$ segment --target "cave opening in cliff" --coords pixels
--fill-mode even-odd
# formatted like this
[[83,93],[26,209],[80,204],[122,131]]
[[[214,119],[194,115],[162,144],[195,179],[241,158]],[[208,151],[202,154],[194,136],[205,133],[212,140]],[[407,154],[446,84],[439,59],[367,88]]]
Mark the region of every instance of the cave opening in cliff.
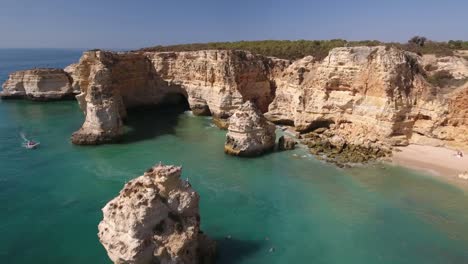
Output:
[[171,92],[173,93],[168,93],[162,98],[161,102],[156,106],[159,108],[164,108],[169,107],[167,108],[172,108],[176,111],[178,111],[182,112],[190,110],[189,101],[188,103],[187,96],[181,93]]
[[181,115],[186,111],[190,110],[188,101],[185,95],[180,93],[170,93],[165,95],[159,104],[138,106],[127,109],[127,117],[125,123],[125,132],[122,139],[124,143],[134,142],[144,140],[155,138],[162,135],[175,134],[175,128],[179,121]]

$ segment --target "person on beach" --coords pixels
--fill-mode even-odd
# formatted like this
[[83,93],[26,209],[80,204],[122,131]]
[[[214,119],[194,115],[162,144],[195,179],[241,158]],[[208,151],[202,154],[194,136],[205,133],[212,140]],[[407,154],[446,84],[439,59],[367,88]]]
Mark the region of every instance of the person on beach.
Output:
[[455,156],[459,158],[462,158],[463,157],[463,153],[459,150],[457,150]]

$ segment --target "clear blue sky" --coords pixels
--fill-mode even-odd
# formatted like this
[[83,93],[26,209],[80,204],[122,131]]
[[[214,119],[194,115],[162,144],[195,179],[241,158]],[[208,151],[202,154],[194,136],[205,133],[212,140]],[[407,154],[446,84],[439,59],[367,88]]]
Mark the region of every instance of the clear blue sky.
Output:
[[166,0],[162,1],[138,0],[0,0],[0,48],[23,47],[78,48],[136,48],[161,44],[170,44],[199,42],[274,39],[323,39],[342,38],[350,40],[375,39],[386,41],[405,41],[414,35],[422,35],[435,40],[461,39],[468,40],[468,0],[322,0],[318,1],[286,0],[282,1],[266,0]]

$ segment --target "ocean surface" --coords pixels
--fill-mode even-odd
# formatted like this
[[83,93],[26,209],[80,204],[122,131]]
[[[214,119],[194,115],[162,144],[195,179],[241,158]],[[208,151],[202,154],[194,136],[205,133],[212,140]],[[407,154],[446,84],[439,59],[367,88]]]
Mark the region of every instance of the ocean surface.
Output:
[[[159,161],[183,166],[183,177],[188,177],[201,196],[202,229],[219,242],[218,263],[244,264],[301,263],[331,263],[433,264],[468,263],[468,192],[430,177],[398,167],[379,165],[343,170],[317,161],[302,148],[251,159],[231,157],[223,154],[224,132],[212,126],[210,118],[193,116],[188,112],[145,110],[130,113],[127,136],[122,144],[83,147],[71,145],[69,136],[82,125],[83,115],[74,101],[43,103],[14,100],[0,101],[0,255],[1,263],[18,264],[43,263],[56,264],[111,263],[97,237],[97,226],[102,217],[101,209],[107,201],[116,196],[126,181],[140,175],[148,168]],[[0,50],[0,81],[4,82],[9,72],[38,66],[63,67],[78,60],[81,50]],[[40,149],[28,150],[21,147],[20,132],[41,143]]]

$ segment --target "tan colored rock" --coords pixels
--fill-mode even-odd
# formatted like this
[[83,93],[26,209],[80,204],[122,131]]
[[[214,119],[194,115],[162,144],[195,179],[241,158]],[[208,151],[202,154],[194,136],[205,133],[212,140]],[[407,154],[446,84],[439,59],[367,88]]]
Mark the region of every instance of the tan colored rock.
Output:
[[[293,63],[284,71],[284,75],[275,78],[277,88],[276,95],[265,116],[276,123],[292,124],[301,132],[313,131],[321,128],[330,129],[330,133],[344,138],[348,145],[363,145],[373,153],[375,148],[384,147],[383,153],[387,153],[387,148],[392,145],[404,145],[409,143],[414,134],[419,141],[424,137],[441,141],[445,144],[454,143],[468,145],[465,135],[466,126],[459,122],[449,122],[449,120],[465,120],[464,114],[466,107],[460,103],[465,97],[463,92],[444,94],[425,81],[422,68],[418,63],[422,60],[415,54],[384,46],[380,47],[358,47],[333,49],[323,61],[315,62],[310,58],[304,58]],[[460,110],[448,116],[450,105],[456,105],[451,108]]]
[[215,125],[219,128],[223,130],[227,130],[229,126],[229,119],[227,118],[223,118],[213,117],[212,121],[214,125]]
[[73,79],[77,77],[78,77],[75,73],[78,66],[78,63],[74,63],[76,64],[72,64],[64,68],[64,71],[69,74],[70,77],[71,75],[72,85],[73,93],[78,94],[80,93],[80,87],[76,85],[74,87],[73,84]]
[[153,263],[168,264],[212,263],[215,247],[214,242],[208,239],[200,230],[199,196],[189,183],[180,179],[182,167],[158,165],[145,172],[143,176],[134,179],[126,184],[117,197],[108,202],[103,209],[103,219],[99,224],[99,239],[106,250],[110,259],[117,264],[149,264]]
[[[272,122],[293,126],[302,133],[323,130],[343,138],[348,145],[367,144],[372,149],[379,146],[387,148],[393,145],[427,142],[438,145],[467,146],[467,85],[446,90],[434,87],[426,81],[424,68],[427,58],[422,58],[415,54],[388,47],[378,46],[374,47],[347,47],[333,49],[324,60],[318,61],[309,56],[293,62],[254,54],[244,51],[211,50],[187,52],[132,52],[122,53],[99,51],[86,51],[78,63],[66,68],[73,78],[73,89],[79,89],[78,101],[86,116],[83,127],[73,135],[72,142],[79,144],[97,144],[116,140],[122,133],[122,125],[127,108],[164,103],[170,95],[176,94],[186,98],[194,114],[213,115],[215,123],[221,125],[228,118],[246,101],[252,101],[265,115]],[[434,58],[435,63],[458,77],[463,78],[465,63],[462,58]]]
[[275,145],[275,141],[276,137],[275,133],[276,127],[274,124],[269,122],[251,101],[246,101],[229,119],[229,125],[224,148],[225,152],[232,155],[241,156],[258,156],[273,149]]
[[442,71],[446,71],[452,75],[456,79],[463,79],[468,78],[468,61],[462,57],[456,56],[450,56],[438,57],[434,55],[430,54],[431,55],[426,55],[422,56],[420,61],[425,70],[430,74]]
[[312,56],[308,56],[294,62],[285,68],[283,65],[283,72],[274,74],[273,78],[276,88],[275,97],[273,101],[269,106],[269,110],[265,115],[268,119],[278,124],[294,125],[294,114],[303,107],[303,94],[304,86],[312,77],[317,65]]
[[188,101],[192,109],[208,109],[214,116],[224,118],[229,117],[237,107],[247,100],[255,101],[256,105],[264,112],[268,109],[268,106],[273,98],[273,94],[268,77],[268,70],[263,57],[254,55],[249,52],[243,51],[213,50],[206,50],[202,51],[182,52],[149,52],[144,54],[151,60],[157,74],[171,85],[179,87],[185,91],[188,97]]
[[[117,138],[121,135],[121,124],[126,114],[126,109],[144,105],[155,105],[164,102],[170,94],[179,94],[186,98],[194,114],[211,114],[215,117],[226,119],[246,100],[252,100],[259,107],[265,111],[273,98],[273,92],[269,77],[270,73],[264,58],[244,51],[225,51],[210,50],[206,51],[182,52],[173,52],[119,53],[100,51],[86,51],[73,71],[73,87],[79,87],[81,92],[77,97],[81,107],[86,115],[86,120],[81,129],[72,136],[72,141],[77,144],[95,144],[104,143]],[[104,101],[108,106],[100,107]]]
[[69,99],[73,98],[73,92],[71,86],[71,78],[66,72],[61,69],[56,69],[40,68],[30,70],[18,71],[10,74],[8,80],[3,85],[3,90],[0,94],[0,98],[27,98],[33,100],[38,100],[45,101],[50,100]]

